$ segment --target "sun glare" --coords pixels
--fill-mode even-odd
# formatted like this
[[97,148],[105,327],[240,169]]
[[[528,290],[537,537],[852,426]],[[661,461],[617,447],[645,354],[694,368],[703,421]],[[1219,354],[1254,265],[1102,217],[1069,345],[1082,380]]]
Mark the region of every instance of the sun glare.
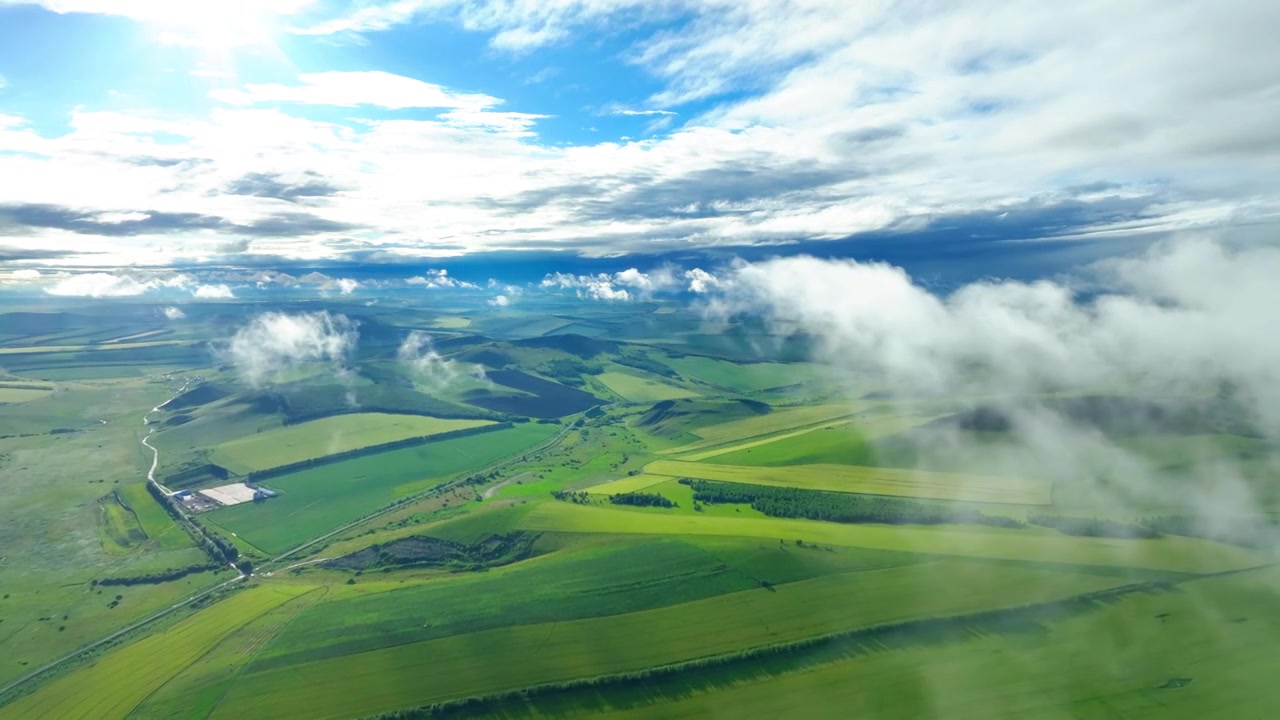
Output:
[[151,15],[161,42],[202,47],[215,52],[250,47],[269,47],[275,45],[274,36],[280,18],[303,9],[309,4],[309,0],[186,0],[157,2]]

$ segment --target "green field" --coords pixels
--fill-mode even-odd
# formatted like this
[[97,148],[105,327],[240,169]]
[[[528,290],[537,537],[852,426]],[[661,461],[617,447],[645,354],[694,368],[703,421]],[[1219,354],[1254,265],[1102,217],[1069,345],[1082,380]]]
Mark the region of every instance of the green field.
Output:
[[1240,548],[1199,540],[1172,536],[1150,540],[1127,540],[1068,536],[1048,532],[967,526],[918,526],[850,525],[804,520],[765,518],[735,518],[680,514],[655,514],[555,502],[541,505],[527,514],[519,526],[529,530],[558,530],[564,532],[739,536],[789,541],[800,539],[807,542],[874,549],[998,559],[1135,568],[1181,572],[1210,572],[1253,567],[1268,561],[1267,556]]
[[9,403],[22,403],[45,397],[51,394],[53,390],[51,387],[43,389],[34,387],[7,387],[0,384],[0,404]]
[[[774,668],[761,664],[752,682],[654,683],[641,695],[606,694],[548,706],[548,715],[534,712],[531,717],[587,717],[623,720],[704,717],[872,717],[899,720],[943,716],[957,720],[986,720],[990,718],[1125,718],[1159,720],[1269,717],[1280,700],[1280,691],[1269,678],[1276,665],[1277,627],[1268,620],[1280,582],[1274,569],[1245,575],[1188,581],[1170,593],[1133,594],[1088,612],[1041,621],[1024,628],[975,628],[968,635],[945,638],[903,636],[881,639],[876,645],[850,647],[834,660],[808,666]],[[1100,659],[1099,642],[1106,648]]]
[[232,533],[268,554],[278,553],[376,510],[398,499],[427,489],[463,472],[478,469],[551,438],[560,428],[549,424],[523,423],[507,429],[378,453],[293,472],[266,480],[266,486],[279,491],[280,495],[263,503],[249,503],[220,509],[200,516],[203,520]]
[[586,492],[593,494],[606,495],[639,491],[652,486],[669,481],[668,477],[651,474],[641,474],[608,482],[588,488]]
[[144,699],[185,667],[199,658],[230,633],[271,609],[308,590],[305,586],[279,586],[255,589],[240,593],[174,626],[107,654],[89,666],[47,684],[34,693],[0,709],[0,719],[47,720],[106,720],[126,717]]
[[979,476],[890,468],[835,465],[805,465],[782,467],[753,467],[666,460],[658,460],[646,466],[645,473],[655,475],[841,492],[974,502],[1031,505],[1048,505],[1051,501],[1051,486],[1047,481],[1014,478],[1006,476]]
[[875,442],[882,438],[893,439],[894,435],[928,422],[938,416],[903,414],[888,415],[868,413],[753,440],[722,446],[683,456],[685,460],[700,461],[715,457],[717,463],[735,465],[780,466],[814,464],[881,465],[896,467],[913,467],[919,458],[912,448],[903,443]]
[[177,526],[173,519],[147,491],[145,484],[137,483],[121,487],[118,492],[121,500],[132,512],[146,536],[164,550],[178,550],[194,547],[191,539],[183,529]]
[[650,403],[665,400],[697,396],[695,392],[666,383],[625,372],[605,372],[595,377],[612,391],[629,401]]
[[752,391],[798,384],[815,380],[818,366],[806,363],[737,363],[706,357],[686,356],[677,358],[667,358],[662,361],[683,375],[699,379],[711,384],[738,391]]
[[691,430],[701,441],[662,451],[671,454],[703,450],[728,443],[779,433],[852,415],[859,409],[851,404],[833,404],[774,409],[770,414],[752,416],[725,423],[711,425]]
[[[997,605],[1011,606],[1056,598],[1118,584],[1114,577],[1036,571],[1000,566],[981,566],[983,583],[958,582],[976,572],[972,564],[956,562],[909,566],[798,581],[769,590],[759,587],[717,597],[616,616],[488,630],[386,648],[361,655],[358,663],[339,657],[244,673],[214,711],[212,718],[260,718],[283,717],[337,718],[585,676],[609,674],[913,618],[969,612]],[[867,585],[876,586],[877,602],[864,602]],[[431,673],[421,672],[429,658]]]
[[332,416],[266,431],[219,444],[209,453],[210,460],[234,473],[242,475],[325,456],[416,437],[424,437],[459,430],[494,424],[494,421],[433,418],[422,416],[379,413],[357,413]]
[[26,347],[0,347],[0,355],[51,353],[60,353],[86,351],[112,351],[178,345],[185,344],[185,341],[175,340],[158,340],[141,342],[85,345],[34,346]]

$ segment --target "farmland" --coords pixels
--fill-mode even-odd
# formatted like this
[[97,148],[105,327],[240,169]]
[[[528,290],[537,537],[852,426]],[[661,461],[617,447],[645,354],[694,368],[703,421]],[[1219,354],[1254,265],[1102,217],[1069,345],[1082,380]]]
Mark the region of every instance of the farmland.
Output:
[[697,396],[697,393],[662,382],[628,373],[616,372],[607,372],[598,375],[597,379],[611,390],[629,401],[650,403],[664,400]]
[[210,452],[210,460],[237,474],[245,474],[367,447],[418,437],[425,437],[453,431],[491,425],[493,421],[445,419],[422,416],[375,413],[359,413],[328,417],[268,431],[222,443]]
[[[203,718],[360,718],[447,702],[442,717],[715,717],[932,716],[989,717],[994,706],[1022,716],[1208,716],[1219,706],[1247,718],[1278,696],[1263,682],[1279,632],[1270,611],[1279,588],[1274,546],[1249,523],[1196,524],[1176,516],[1188,502],[1245,490],[1258,507],[1277,509],[1275,445],[1228,412],[1162,413],[1149,401],[1110,396],[1021,398],[1016,401],[1073,409],[1150,487],[1066,461],[1034,465],[992,398],[843,396],[835,388],[881,388],[879,376],[843,379],[774,336],[759,342],[738,330],[716,335],[684,308],[523,300],[517,311],[467,302],[422,310],[409,303],[326,305],[359,321],[359,340],[341,363],[308,359],[254,383],[199,343],[234,333],[252,304],[190,312],[182,327],[157,327],[155,308],[123,309],[109,323],[85,310],[24,315],[9,324],[0,389],[39,391],[0,415],[0,685],[49,669],[0,692],[0,717]],[[159,481],[176,490],[247,480],[279,493],[259,501],[182,513],[145,481],[153,456],[139,441],[149,433]],[[404,362],[397,349],[409,332],[431,332],[436,359]],[[1132,426],[1146,416],[1164,423],[1153,429]]]
[[837,465],[802,465],[779,467],[757,467],[661,460],[646,465],[645,472],[653,475],[781,486],[817,490],[973,502],[1048,505],[1051,501],[1050,484],[1044,481],[993,475],[977,476],[892,468]]
[[558,429],[552,425],[526,423],[508,429],[451,439],[354,458],[269,478],[268,485],[281,495],[263,504],[245,504],[218,510],[206,516],[209,522],[236,535],[265,553],[276,553],[349,522],[407,495],[424,490],[470,468],[479,468],[550,438]]

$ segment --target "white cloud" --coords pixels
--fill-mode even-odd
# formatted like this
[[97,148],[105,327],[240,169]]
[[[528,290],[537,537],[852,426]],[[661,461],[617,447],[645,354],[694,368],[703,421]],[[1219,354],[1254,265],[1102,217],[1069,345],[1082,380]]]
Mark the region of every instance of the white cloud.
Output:
[[9,278],[17,280],[32,280],[41,278],[42,274],[39,270],[26,268],[10,271]]
[[620,108],[611,110],[608,114],[626,116],[674,116],[678,114],[673,111],[658,109],[637,110],[633,109]]
[[450,288],[461,289],[478,289],[478,285],[449,276],[447,269],[428,269],[423,276],[408,277],[405,282],[410,285],[416,285],[434,289]]
[[177,307],[171,306],[162,308],[162,312],[167,319],[174,320],[183,319],[187,316],[184,311]]
[[445,389],[464,377],[485,380],[483,367],[476,365],[466,368],[454,360],[445,358],[434,348],[430,335],[417,331],[412,331],[398,348],[397,356],[400,362],[408,366],[413,372],[416,379],[435,389]]
[[612,274],[578,275],[557,272],[546,275],[539,285],[545,289],[575,289],[579,297],[586,299],[610,301],[628,301],[634,299],[647,299],[657,292],[677,289],[679,282],[675,269],[665,265],[647,273],[631,268]]
[[497,307],[507,307],[512,303],[509,297],[505,295],[498,295],[488,301],[489,305]]
[[141,295],[154,286],[149,282],[140,282],[128,276],[119,276],[108,273],[84,273],[66,278],[45,289],[48,294],[62,296],[95,297],[116,297]]
[[253,386],[259,387],[280,377],[282,373],[306,363],[319,362],[331,363],[335,372],[342,373],[359,340],[357,326],[345,316],[324,312],[294,315],[271,312],[257,316],[237,332],[220,353],[233,364],[243,380]]
[[689,281],[688,290],[690,292],[701,294],[710,292],[720,285],[719,279],[714,275],[699,268],[694,268],[684,272],[684,278]]
[[204,299],[230,299],[235,297],[233,292],[230,287],[224,284],[218,284],[214,285],[199,285],[193,292],[193,297]]
[[[596,0],[566,3],[365,3],[319,32],[373,30],[418,18],[451,22],[511,44],[571,40],[580,34],[626,26],[636,42],[624,55],[661,84],[657,96],[618,110],[681,112],[682,125],[658,137],[566,144],[538,135],[537,116],[488,98],[386,73],[315,73],[293,82],[233,87],[208,115],[74,110],[62,135],[12,116],[0,117],[0,194],[9,206],[35,206],[40,223],[20,225],[5,241],[17,247],[64,252],[73,264],[118,267],[217,259],[228,240],[254,238],[247,254],[330,261],[351,253],[409,259],[528,248],[599,255],[837,239],[860,233],[1001,222],[1036,236],[1107,237],[1274,221],[1280,211],[1274,180],[1280,153],[1280,100],[1266,89],[1280,82],[1280,46],[1269,41],[1280,5],[1229,0],[1191,0],[1171,11],[1153,0],[1113,3],[974,2],[924,10],[903,3]],[[303,179],[308,171],[341,183],[341,192],[304,195],[234,194],[245,178]],[[446,111],[431,119],[372,119],[375,107],[429,106]],[[314,102],[356,109],[309,120],[295,104]],[[681,101],[724,95],[697,115]],[[686,23],[653,23],[680,16]]]
[[338,278],[335,282],[338,288],[343,295],[349,295],[360,286],[359,282],[353,279],[347,278]]
[[421,108],[457,108],[475,111],[498,104],[498,99],[486,95],[453,93],[438,85],[403,76],[380,71],[336,72],[332,71],[299,75],[297,85],[268,84],[250,84],[241,89],[215,89],[208,94],[215,99],[234,105],[249,105],[258,103],[281,102],[348,107],[369,105],[392,109]]

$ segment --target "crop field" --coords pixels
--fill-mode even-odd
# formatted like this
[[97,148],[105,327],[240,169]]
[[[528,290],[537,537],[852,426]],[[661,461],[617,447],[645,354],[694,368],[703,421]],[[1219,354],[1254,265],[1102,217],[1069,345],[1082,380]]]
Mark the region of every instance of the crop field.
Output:
[[663,451],[671,454],[703,450],[719,445],[751,439],[826,422],[854,414],[859,408],[851,404],[832,404],[776,409],[768,414],[752,416],[729,422],[702,427],[692,431],[701,441]]
[[0,404],[11,403],[22,403],[49,396],[55,389],[51,386],[43,386],[35,384],[0,383]]
[[92,664],[54,681],[14,703],[0,708],[0,719],[10,718],[28,720],[107,720],[126,717],[140,702],[180,671],[212,648],[227,635],[271,609],[308,590],[304,585],[248,589],[170,628],[108,653]]
[[274,554],[363,516],[406,495],[426,489],[459,473],[477,469],[546,440],[558,431],[558,426],[524,422],[507,429],[378,453],[288,473],[265,481],[267,486],[280,492],[279,496],[262,503],[249,503],[221,509],[203,515],[202,519],[238,536],[264,552]]
[[333,416],[275,429],[222,443],[210,452],[210,460],[234,473],[242,475],[302,461],[411,438],[431,436],[452,431],[491,425],[494,421],[437,418],[422,416],[379,413],[360,413]]
[[895,435],[933,420],[939,416],[901,414],[889,415],[864,413],[849,419],[841,419],[744,442],[726,445],[683,456],[683,460],[698,461],[716,458],[715,463],[734,465],[780,466],[815,464],[873,465],[897,467],[914,467],[919,458],[912,445],[898,440]]
[[[983,583],[959,583],[976,572],[971,563],[943,562],[803,580],[769,589],[757,588],[651,610],[551,624],[520,625],[395,646],[362,654],[358,664],[344,658],[323,659],[255,672],[251,667],[231,689],[211,717],[285,717],[336,718],[384,710],[586,676],[632,671],[652,666],[914,618],[965,613],[996,606],[1015,606],[1113,586],[1118,582],[1114,577],[1036,571],[1002,566],[983,567]],[[867,602],[867,586],[875,586],[875,602]],[[425,674],[420,669],[428,657],[433,671]]]
[[697,396],[695,392],[666,383],[625,372],[605,372],[595,377],[602,383],[618,395],[631,402],[651,402]]
[[0,355],[23,354],[56,353],[88,351],[116,351],[184,344],[185,341],[175,340],[156,340],[143,342],[79,345],[62,345],[18,347],[0,347]]
[[738,391],[752,391],[798,384],[815,380],[818,366],[806,363],[740,363],[700,356],[687,356],[664,359],[664,363],[686,376],[695,378],[714,385]]
[[[1275,624],[1257,622],[1270,614],[1269,598],[1278,590],[1275,571],[1260,571],[1245,575],[1195,580],[1178,585],[1177,592],[1132,594],[1088,611],[1042,621],[1023,631],[1011,626],[949,638],[883,637],[876,647],[852,647],[842,658],[799,669],[760,670],[752,683],[726,681],[709,690],[678,683],[653,683],[642,698],[604,695],[560,704],[551,711],[557,717],[588,717],[615,720],[714,716],[807,717],[864,716],[904,720],[932,716],[944,702],[948,719],[983,720],[993,717],[1119,717],[1156,720],[1197,720],[1208,717],[1268,717],[1280,699],[1280,690],[1267,678],[1277,664],[1274,647],[1280,636]],[[1098,662],[1098,638],[1110,638],[1108,662]],[[600,702],[613,706],[602,713]]]
[[658,460],[646,466],[646,474],[828,491],[957,501],[1027,505],[1048,505],[1051,501],[1051,485],[1048,481],[994,475],[980,476],[891,468],[817,464],[780,467],[754,467],[667,460]]
[[593,486],[587,489],[589,494],[607,495],[640,491],[655,485],[669,481],[669,477],[653,474],[642,474],[616,480]]
[[771,518],[735,518],[680,514],[654,514],[562,503],[546,503],[531,510],[520,523],[522,529],[537,531],[674,535],[711,535],[764,538],[789,542],[795,539],[822,544],[943,555],[1053,563],[1121,567],[1180,572],[1215,572],[1253,567],[1267,562],[1267,555],[1240,548],[1202,540],[1173,536],[1146,540],[1075,537],[1040,531],[961,526],[920,526],[850,525],[815,521]]

